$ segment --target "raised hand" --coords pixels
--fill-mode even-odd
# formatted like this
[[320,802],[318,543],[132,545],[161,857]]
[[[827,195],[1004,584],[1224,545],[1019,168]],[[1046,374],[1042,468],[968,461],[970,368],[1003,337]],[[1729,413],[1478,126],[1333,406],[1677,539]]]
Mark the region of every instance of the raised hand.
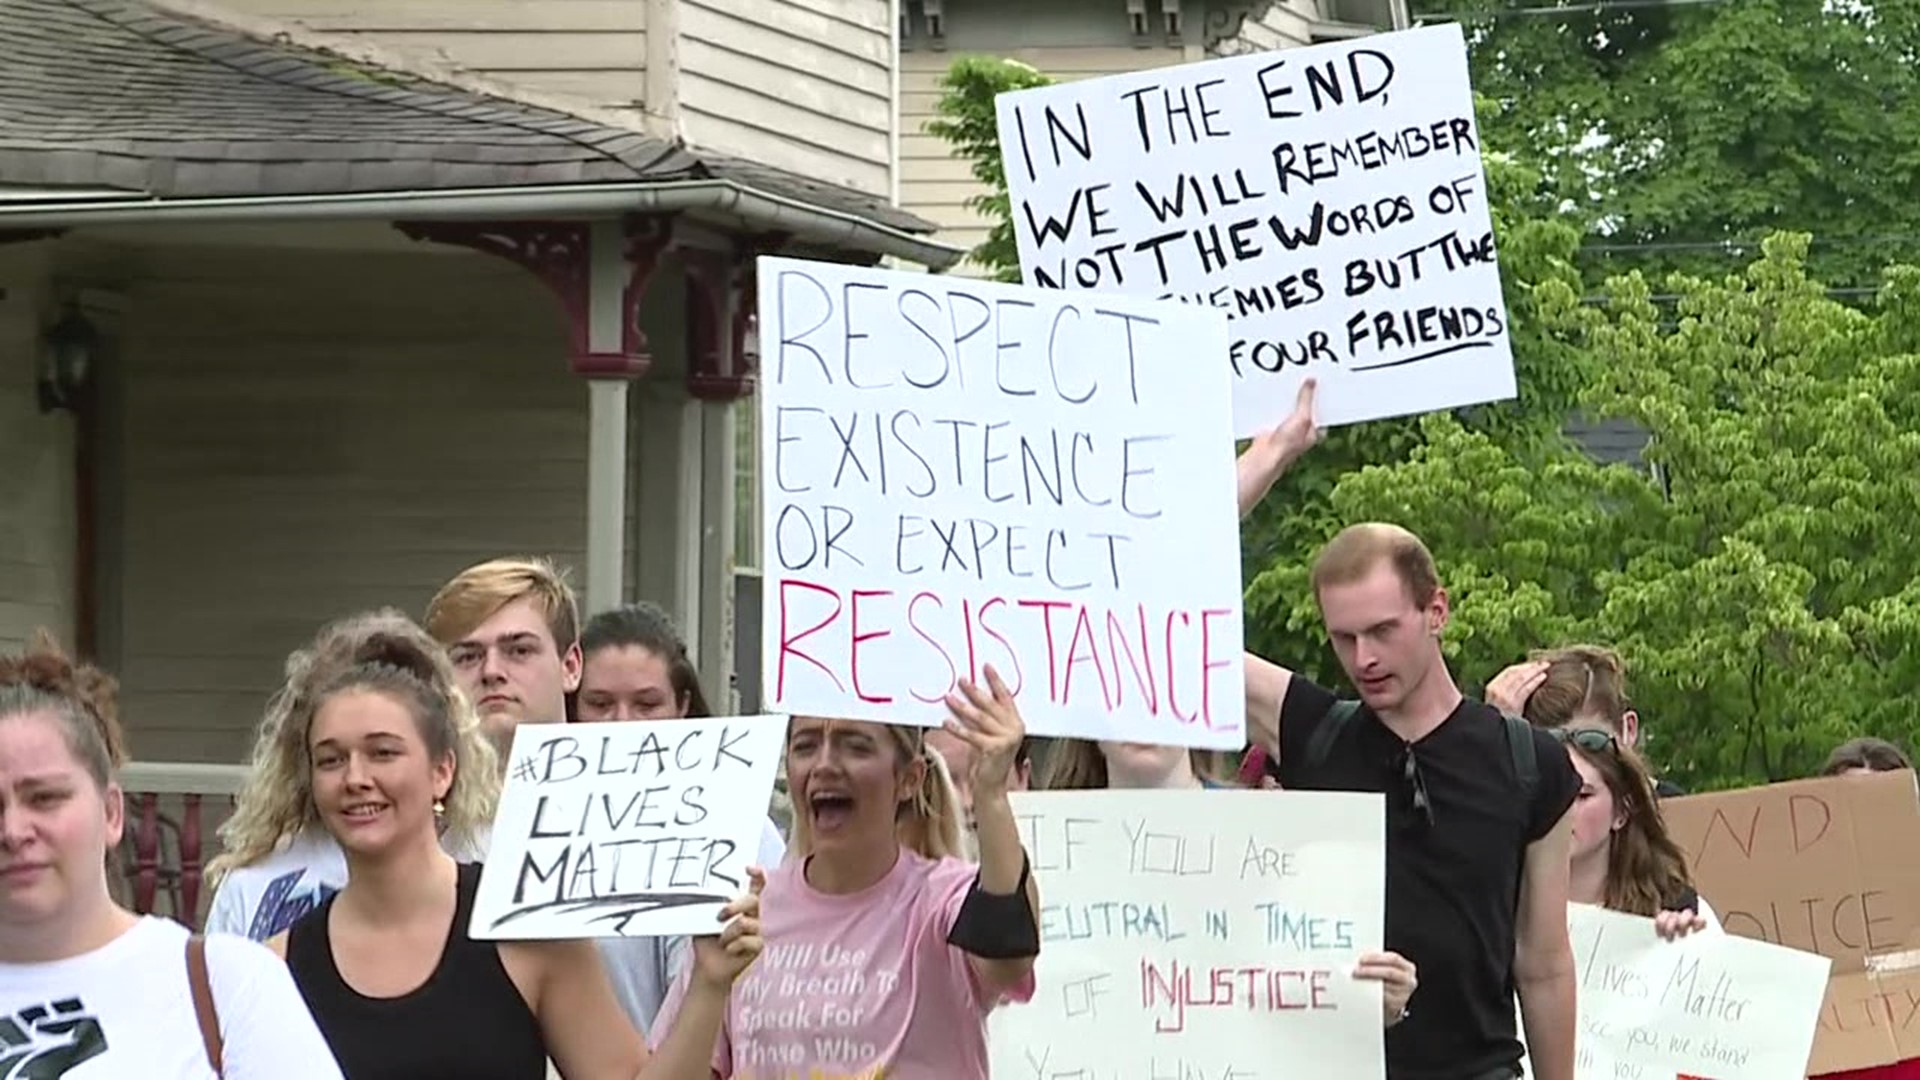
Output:
[[1524,709],[1531,695],[1543,684],[1550,666],[1544,661],[1530,661],[1506,667],[1486,687],[1486,702],[1505,715],[1519,717],[1524,715]]
[[984,670],[987,686],[983,688],[968,680],[961,680],[958,693],[950,693],[946,700],[952,718],[943,725],[949,733],[967,743],[972,750],[971,787],[977,805],[982,798],[1002,797],[1006,795],[1020,746],[1026,735],[1024,723],[1013,697],[993,666],[989,664]]
[[692,944],[696,977],[723,991],[728,990],[750,967],[764,948],[760,917],[760,900],[766,881],[765,872],[758,868],[749,868],[750,885],[747,893],[737,898],[719,913],[718,919],[726,924],[719,934],[694,937]]
[[1236,462],[1239,509],[1243,518],[1263,498],[1284,471],[1324,437],[1324,432],[1315,419],[1316,380],[1309,378],[1301,384],[1292,413],[1279,424],[1255,437]]

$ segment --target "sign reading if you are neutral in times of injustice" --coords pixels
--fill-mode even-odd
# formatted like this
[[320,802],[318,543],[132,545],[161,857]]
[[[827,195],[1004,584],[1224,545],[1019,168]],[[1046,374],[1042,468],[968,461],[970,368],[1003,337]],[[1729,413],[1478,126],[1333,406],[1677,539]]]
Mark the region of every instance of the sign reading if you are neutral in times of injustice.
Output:
[[515,729],[507,776],[469,929],[475,939],[534,939],[685,935],[717,932],[719,910],[749,887],[748,868],[755,863],[788,723],[784,715],[578,724],[524,724]]
[[758,264],[761,339],[760,440],[763,498],[763,693],[769,706],[789,713],[935,725],[950,717],[944,700],[962,678],[981,682],[989,664],[1003,676],[1033,734],[1230,748],[1244,746],[1239,543],[1226,369],[1192,361],[1224,350],[1225,320],[1203,308],[765,257]]
[[1255,54],[1004,94],[995,103],[1021,264],[1028,285],[1172,298],[1227,313],[1231,340],[1221,359],[1233,372],[1234,434],[1249,437],[1284,418],[1306,376],[1319,378],[1321,423],[1342,424],[1512,398],[1516,389],[1462,31],[1455,23],[1341,43]]

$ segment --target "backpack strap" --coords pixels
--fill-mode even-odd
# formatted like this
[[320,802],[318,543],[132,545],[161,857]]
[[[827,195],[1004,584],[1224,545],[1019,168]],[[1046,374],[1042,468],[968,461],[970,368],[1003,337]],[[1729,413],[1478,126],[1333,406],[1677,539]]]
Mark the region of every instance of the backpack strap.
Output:
[[1337,700],[1329,709],[1310,738],[1305,754],[1305,766],[1308,771],[1317,771],[1325,765],[1340,734],[1358,713],[1361,703],[1357,700]]
[[1506,737],[1523,805],[1531,807],[1532,799],[1538,786],[1539,774],[1538,758],[1532,734],[1532,725],[1523,718],[1503,714]]
[[220,1030],[218,1013],[211,987],[206,952],[206,937],[196,933],[189,937],[186,949],[186,960],[189,985],[197,1022],[208,1062],[217,1078],[223,1076],[223,1041]]

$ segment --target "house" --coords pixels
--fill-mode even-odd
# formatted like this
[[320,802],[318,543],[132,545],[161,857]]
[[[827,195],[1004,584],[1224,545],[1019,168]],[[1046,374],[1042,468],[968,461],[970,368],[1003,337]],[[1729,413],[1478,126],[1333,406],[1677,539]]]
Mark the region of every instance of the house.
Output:
[[940,226],[939,239],[970,250],[986,238],[987,225],[966,203],[981,190],[966,161],[952,157],[945,143],[925,130],[942,94],[938,85],[956,57],[970,53],[1017,59],[1058,80],[1070,81],[1241,54],[1353,38],[1407,23],[1403,0],[901,0],[901,106],[900,205]]
[[11,0],[0,7],[0,644],[12,646],[43,624],[120,673],[133,755],[169,765],[134,777],[137,892],[174,889],[173,910],[192,912],[208,830],[200,800],[225,795],[286,655],[328,618],[382,604],[418,612],[439,582],[473,561],[507,552],[549,553],[574,566],[589,609],[643,596],[663,602],[684,620],[710,686],[730,676],[738,412],[753,390],[752,259],[761,252],[946,268],[963,254],[893,202],[893,20],[885,0],[233,0],[225,5],[131,0]]

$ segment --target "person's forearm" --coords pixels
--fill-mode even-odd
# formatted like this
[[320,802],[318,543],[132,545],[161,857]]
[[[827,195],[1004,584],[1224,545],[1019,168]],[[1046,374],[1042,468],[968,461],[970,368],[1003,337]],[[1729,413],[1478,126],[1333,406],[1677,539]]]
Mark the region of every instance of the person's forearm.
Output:
[[1239,517],[1245,518],[1264,498],[1284,472],[1288,464],[1283,455],[1256,442],[1237,458],[1236,467]]
[[[1013,894],[1019,886],[1022,874],[1026,869],[1026,856],[1006,793],[1002,792],[976,792],[974,809],[979,852],[978,880],[982,890],[991,894],[1005,896]],[[1037,892],[1029,874],[1028,894],[1037,911]]]
[[1569,951],[1565,965],[1554,965],[1554,970],[1532,979],[1520,978],[1517,985],[1532,1077],[1536,1080],[1575,1080],[1577,986],[1573,962]]
[[639,1080],[711,1080],[714,1074],[712,1061],[728,1004],[729,990],[716,988],[696,975],[691,978],[670,1029],[639,1073]]

